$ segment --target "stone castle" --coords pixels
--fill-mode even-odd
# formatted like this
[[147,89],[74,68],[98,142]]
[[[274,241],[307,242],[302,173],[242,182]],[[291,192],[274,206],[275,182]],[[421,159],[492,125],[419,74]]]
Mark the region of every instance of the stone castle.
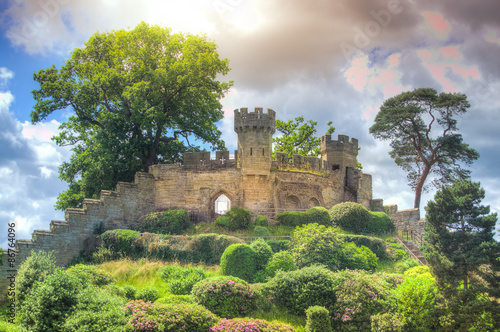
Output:
[[[96,228],[102,225],[107,229],[132,228],[140,218],[149,212],[180,208],[188,210],[193,222],[214,220],[219,214],[223,214],[230,206],[239,206],[249,209],[254,217],[260,214],[271,218],[281,211],[302,210],[315,206],[330,208],[335,204],[346,201],[358,202],[368,208],[382,209],[382,200],[372,200],[372,177],[357,170],[358,141],[342,134],[334,141],[329,134],[321,137],[321,158],[295,155],[290,161],[286,153],[276,153],[276,159],[272,160],[272,137],[275,131],[275,112],[269,108],[266,113],[261,107],[250,113],[246,107],[235,111],[234,128],[238,136],[238,147],[232,159],[228,151],[217,151],[213,161],[209,152],[185,153],[183,164],[161,164],[152,166],[148,173],[137,173],[134,183],[119,182],[115,191],[102,191],[99,199],[85,199],[81,209],[66,209],[64,221],[51,220],[50,230],[34,230],[31,240],[17,240],[15,264],[11,267],[4,249],[3,263],[0,267],[0,278],[5,281],[32,250],[53,251],[58,265],[65,266],[81,253],[87,239],[93,235]],[[7,283],[3,281],[0,285],[0,302],[4,299]]]

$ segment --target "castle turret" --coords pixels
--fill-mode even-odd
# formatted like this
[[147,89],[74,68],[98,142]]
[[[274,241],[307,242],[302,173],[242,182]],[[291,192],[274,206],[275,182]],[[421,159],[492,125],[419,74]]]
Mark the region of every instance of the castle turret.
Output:
[[254,112],[249,113],[247,108],[236,109],[234,112],[234,129],[238,136],[237,167],[241,168],[243,175],[260,175],[269,176],[272,160],[272,136],[275,131],[275,125],[276,113],[271,109],[267,109],[267,113],[264,112],[262,107],[256,107]]
[[349,142],[349,137],[345,135],[338,135],[338,140],[332,140],[330,135],[325,135],[321,137],[321,149],[322,159],[328,163],[329,170],[341,169],[344,174],[347,167],[357,168],[358,140],[353,137]]

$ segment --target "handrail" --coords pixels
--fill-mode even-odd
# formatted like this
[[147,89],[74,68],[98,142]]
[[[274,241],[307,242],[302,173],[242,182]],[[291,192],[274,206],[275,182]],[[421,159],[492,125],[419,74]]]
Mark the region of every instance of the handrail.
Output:
[[414,254],[398,236],[395,236],[395,238],[403,247],[409,254],[421,265],[426,265]]

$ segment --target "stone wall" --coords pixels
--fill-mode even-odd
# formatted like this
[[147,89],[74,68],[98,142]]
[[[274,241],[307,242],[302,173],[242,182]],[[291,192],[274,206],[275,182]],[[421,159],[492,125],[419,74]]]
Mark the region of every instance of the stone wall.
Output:
[[420,210],[416,208],[403,210],[398,211],[397,205],[390,205],[385,207],[387,213],[392,219],[398,231],[408,232],[412,232],[415,234],[423,235],[425,232],[424,228],[426,223],[425,218],[420,218]]
[[[85,199],[82,209],[66,209],[65,214],[65,221],[52,220],[50,224],[50,230],[34,230],[31,240],[24,240],[20,239],[16,241],[16,265],[14,269],[18,269],[21,262],[33,251],[53,251],[58,266],[66,266],[83,250],[85,240],[93,234],[96,227],[102,223],[107,228],[131,228],[139,217],[154,210],[154,192],[153,188],[154,182],[152,174],[136,173],[135,183],[118,183],[116,192],[103,191],[99,200]],[[0,302],[5,299],[7,283],[3,281],[12,273],[4,257],[4,261],[0,268]]]

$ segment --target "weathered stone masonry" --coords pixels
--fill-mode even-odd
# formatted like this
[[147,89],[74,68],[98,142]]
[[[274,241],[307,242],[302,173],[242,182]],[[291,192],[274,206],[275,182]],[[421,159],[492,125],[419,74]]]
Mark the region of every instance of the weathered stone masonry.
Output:
[[[262,214],[272,218],[278,212],[289,210],[306,209],[313,206],[323,206],[327,208],[344,201],[359,202],[368,208],[373,204],[371,176],[360,172],[357,168],[358,141],[341,134],[335,141],[328,134],[321,138],[321,158],[294,155],[290,161],[287,154],[277,153],[276,160],[272,160],[272,136],[275,131],[275,111],[257,108],[251,113],[246,107],[235,111],[235,130],[238,134],[238,148],[231,159],[228,151],[218,151],[215,155],[215,160],[211,160],[209,152],[185,153],[183,165],[153,165],[148,173],[137,173],[134,183],[119,183],[115,191],[103,191],[99,200],[85,199],[82,209],[66,209],[64,221],[51,221],[50,230],[34,230],[31,240],[18,240],[16,244],[18,265],[33,250],[53,251],[58,265],[65,266],[82,251],[85,241],[101,223],[108,229],[132,228],[140,217],[150,212],[172,208],[183,208],[189,211],[193,221],[211,220],[215,218],[215,201],[222,193],[228,197],[232,206],[240,206],[250,209],[253,215]],[[8,267],[5,262],[0,268],[0,279],[6,280]],[[4,298],[6,282],[0,282],[0,301]]]

